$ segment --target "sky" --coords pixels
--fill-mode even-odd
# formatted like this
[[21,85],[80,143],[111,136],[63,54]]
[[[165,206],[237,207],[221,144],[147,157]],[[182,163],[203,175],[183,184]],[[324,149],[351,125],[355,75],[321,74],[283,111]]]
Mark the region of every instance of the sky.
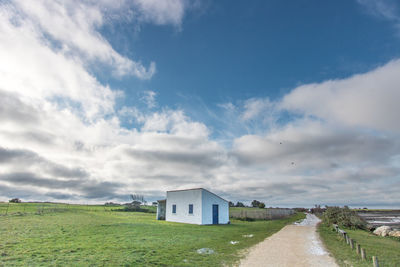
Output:
[[16,197],[26,201],[50,201],[76,203],[128,202],[130,194],[143,194],[148,201],[164,198],[167,190],[204,187],[229,200],[249,203],[254,199],[265,202],[267,207],[309,207],[315,205],[348,205],[352,207],[377,207],[400,208],[400,104],[400,2],[393,0],[284,1],[280,0],[231,1],[191,0],[45,0],[0,0],[0,202]]

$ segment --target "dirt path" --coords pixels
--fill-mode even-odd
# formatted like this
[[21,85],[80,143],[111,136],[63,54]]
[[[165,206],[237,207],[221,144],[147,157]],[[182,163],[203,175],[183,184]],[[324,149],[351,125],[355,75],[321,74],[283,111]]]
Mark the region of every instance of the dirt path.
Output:
[[307,214],[307,217],[300,223],[292,225],[288,225],[278,232],[250,249],[246,257],[240,263],[240,267],[274,266],[322,266],[327,267],[334,266],[338,266],[332,257],[327,253],[322,244],[316,231],[316,224],[320,221],[315,215]]

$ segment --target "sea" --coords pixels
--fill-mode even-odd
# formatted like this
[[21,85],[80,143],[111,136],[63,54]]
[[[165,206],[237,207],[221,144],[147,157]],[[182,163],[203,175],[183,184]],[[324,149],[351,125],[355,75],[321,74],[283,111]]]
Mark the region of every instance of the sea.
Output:
[[376,227],[383,226],[391,226],[392,228],[400,230],[400,210],[395,210],[379,211],[373,210],[369,211],[363,210],[364,211],[359,211],[357,212],[359,216],[363,218],[368,223]]

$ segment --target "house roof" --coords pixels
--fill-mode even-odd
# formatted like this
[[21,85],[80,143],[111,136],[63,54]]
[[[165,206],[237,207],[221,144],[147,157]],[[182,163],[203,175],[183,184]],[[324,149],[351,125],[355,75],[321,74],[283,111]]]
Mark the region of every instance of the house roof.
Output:
[[182,191],[197,190],[202,190],[206,191],[211,194],[212,194],[221,199],[227,202],[230,202],[225,199],[210,191],[206,189],[202,188],[190,188],[192,189],[188,189],[174,190],[170,190],[166,192],[175,192]]
[[166,202],[166,199],[162,199],[164,200],[157,200],[157,202]]

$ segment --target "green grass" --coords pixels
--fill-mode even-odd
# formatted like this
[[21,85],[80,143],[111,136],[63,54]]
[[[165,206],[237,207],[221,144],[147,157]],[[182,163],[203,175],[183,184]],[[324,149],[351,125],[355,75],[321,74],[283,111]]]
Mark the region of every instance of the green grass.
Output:
[[393,238],[376,236],[364,230],[355,230],[345,229],[349,236],[362,246],[366,250],[367,260],[364,261],[356,254],[355,249],[351,250],[350,246],[346,244],[343,238],[335,232],[332,228],[320,223],[318,228],[321,238],[329,251],[336,259],[340,266],[372,266],[372,256],[378,256],[380,266],[400,266],[400,240]]
[[[213,266],[230,265],[240,259],[240,250],[253,245],[261,241],[266,237],[278,231],[285,225],[302,218],[304,214],[299,214],[283,220],[247,222],[233,220],[231,225],[203,226],[175,223],[155,220],[155,213],[127,212],[115,212],[109,207],[100,206],[70,205],[66,207],[54,205],[40,215],[36,214],[37,204],[22,204],[13,204],[14,209],[25,209],[25,213],[13,213],[13,215],[0,216],[0,266],[97,266],[101,265],[134,266]],[[209,255],[202,255],[195,252],[201,248],[212,248],[216,253]],[[244,234],[253,234],[254,238],[244,238]],[[231,240],[240,242],[235,245],[230,244]],[[4,214],[2,209],[0,214]]]

